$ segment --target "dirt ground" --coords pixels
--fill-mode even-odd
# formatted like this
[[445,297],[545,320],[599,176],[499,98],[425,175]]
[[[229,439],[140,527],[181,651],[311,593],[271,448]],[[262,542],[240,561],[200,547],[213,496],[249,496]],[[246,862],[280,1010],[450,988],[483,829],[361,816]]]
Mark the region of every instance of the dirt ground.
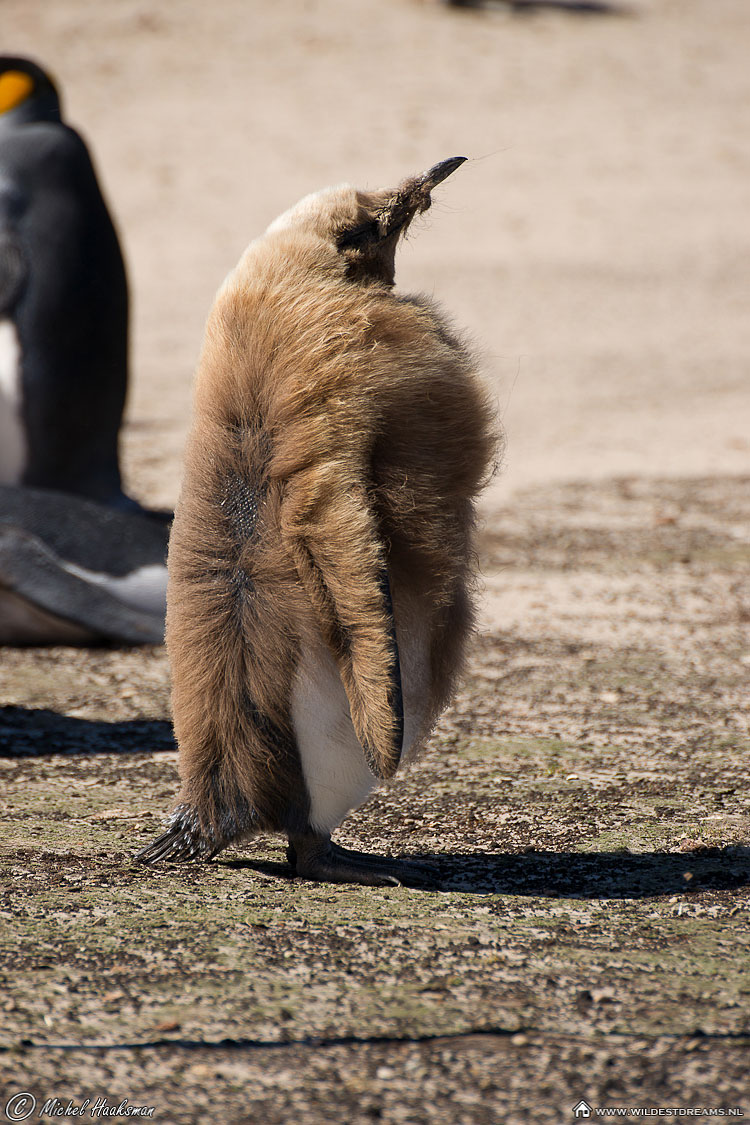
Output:
[[470,156],[400,253],[399,286],[433,293],[478,343],[508,436],[505,465],[482,501],[483,614],[466,683],[422,759],[345,822],[338,838],[369,849],[430,858],[437,872],[430,886],[380,890],[291,881],[280,840],[265,836],[205,867],[135,867],[131,855],[157,831],[177,789],[164,650],[5,649],[1,663],[0,1115],[37,1121],[46,1100],[151,1106],[158,1122],[326,1122],[451,1125],[567,1123],[581,1098],[594,1108],[750,1109],[750,793],[748,789],[750,642],[750,226],[750,81],[747,0],[636,0],[622,16],[455,10],[427,0],[290,0],[279,6],[239,0],[171,3],[2,0],[2,50],[33,55],[58,75],[69,117],[89,139],[124,242],[133,290],[133,380],[123,452],[130,491],[154,507],[174,503],[203,321],[216,288],[249,239],[299,196],[333,181],[380,187],[455,153]]

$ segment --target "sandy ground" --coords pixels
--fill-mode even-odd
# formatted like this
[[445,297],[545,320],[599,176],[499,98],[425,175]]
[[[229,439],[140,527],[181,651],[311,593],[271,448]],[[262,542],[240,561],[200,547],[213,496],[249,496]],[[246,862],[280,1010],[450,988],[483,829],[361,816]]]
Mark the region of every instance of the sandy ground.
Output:
[[433,293],[478,343],[508,436],[506,465],[483,499],[484,611],[468,682],[421,763],[347,822],[341,839],[435,859],[440,889],[369,892],[289,883],[278,841],[261,841],[204,871],[141,872],[127,858],[156,829],[175,789],[165,653],[53,649],[3,653],[0,766],[5,774],[3,868],[3,1093],[81,1099],[93,1091],[155,1107],[157,1121],[567,1122],[579,1097],[596,1106],[742,1106],[750,1114],[746,1053],[750,1035],[747,753],[750,748],[750,381],[749,73],[747,0],[639,0],[624,17],[462,12],[415,0],[171,3],[3,0],[2,50],[33,55],[57,75],[70,119],[89,140],[125,246],[133,293],[132,384],[123,453],[131,492],[155,507],[175,502],[193,369],[211,296],[246,244],[297,197],[332,182],[382,187],[454,153],[470,156],[400,252],[399,286]]

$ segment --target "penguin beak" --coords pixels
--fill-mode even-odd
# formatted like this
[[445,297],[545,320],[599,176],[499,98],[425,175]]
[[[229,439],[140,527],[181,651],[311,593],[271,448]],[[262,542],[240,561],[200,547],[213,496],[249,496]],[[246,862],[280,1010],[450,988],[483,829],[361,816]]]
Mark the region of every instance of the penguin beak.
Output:
[[379,232],[381,240],[404,232],[416,214],[425,211],[431,206],[431,191],[466,161],[467,157],[454,157],[440,162],[421,175],[415,176],[404,182],[388,202],[379,215]]
[[435,165],[422,175],[419,179],[419,185],[421,189],[430,192],[461,166],[468,158],[459,156],[444,160]]
[[34,82],[30,75],[17,70],[8,70],[0,75],[0,114],[10,111],[29,97],[34,88]]

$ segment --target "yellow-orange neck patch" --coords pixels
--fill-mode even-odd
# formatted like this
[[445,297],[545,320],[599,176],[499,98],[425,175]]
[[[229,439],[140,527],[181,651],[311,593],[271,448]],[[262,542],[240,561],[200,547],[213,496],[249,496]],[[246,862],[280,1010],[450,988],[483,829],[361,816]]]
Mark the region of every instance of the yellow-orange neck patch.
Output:
[[6,112],[14,108],[26,99],[32,92],[34,88],[34,80],[26,73],[15,70],[8,70],[0,74],[0,113]]

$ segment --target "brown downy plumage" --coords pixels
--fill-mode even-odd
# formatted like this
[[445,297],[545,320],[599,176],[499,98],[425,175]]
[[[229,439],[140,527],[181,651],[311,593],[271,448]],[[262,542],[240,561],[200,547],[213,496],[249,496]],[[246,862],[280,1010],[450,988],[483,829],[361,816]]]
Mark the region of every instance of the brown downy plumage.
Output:
[[471,558],[474,498],[490,470],[495,447],[493,413],[476,375],[473,357],[429,301],[393,292],[395,246],[415,215],[430,207],[430,191],[464,161],[457,157],[403,183],[396,191],[365,193],[343,185],[306,198],[252,243],[220,290],[209,318],[198,373],[183,487],[170,543],[167,640],[173,675],[173,706],[183,786],[167,832],[139,855],[144,860],[210,857],[231,842],[260,830],[284,831],[297,875],[336,881],[391,883],[420,874],[413,865],[347,851],[331,843],[330,833],[377,783],[394,775],[402,755],[417,748],[451,695],[472,621]]

